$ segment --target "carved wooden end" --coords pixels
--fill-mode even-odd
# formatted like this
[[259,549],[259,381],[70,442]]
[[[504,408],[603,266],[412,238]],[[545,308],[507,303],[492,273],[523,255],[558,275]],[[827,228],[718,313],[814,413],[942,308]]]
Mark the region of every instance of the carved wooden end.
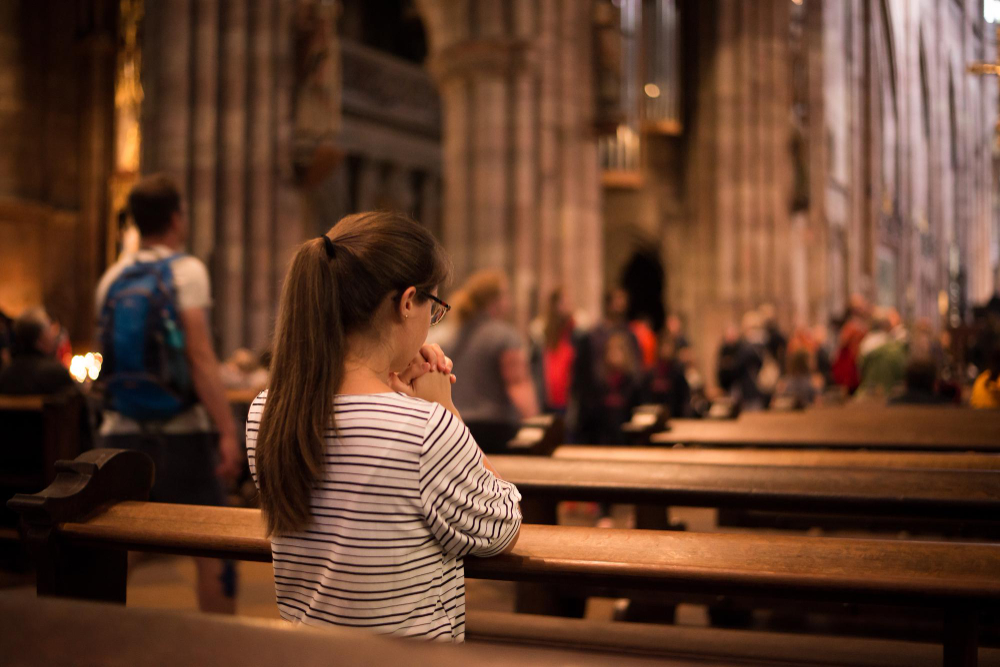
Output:
[[108,504],[126,500],[147,500],[154,480],[154,463],[150,457],[140,452],[114,449],[97,449],[85,453],[71,461],[58,461],[55,465],[57,474],[51,486],[36,494],[16,494],[6,505],[20,515],[20,529],[37,568],[37,591],[39,595],[55,596],[126,603],[127,550],[100,548],[77,543],[69,544],[60,537],[57,527],[62,523],[81,520]]

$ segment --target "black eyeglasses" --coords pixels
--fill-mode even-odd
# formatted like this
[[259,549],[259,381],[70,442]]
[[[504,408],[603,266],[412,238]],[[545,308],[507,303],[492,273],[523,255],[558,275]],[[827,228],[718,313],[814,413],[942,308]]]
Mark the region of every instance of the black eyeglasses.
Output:
[[437,297],[427,292],[421,291],[419,294],[433,301],[430,324],[430,326],[434,326],[442,321],[451,308],[450,305]]

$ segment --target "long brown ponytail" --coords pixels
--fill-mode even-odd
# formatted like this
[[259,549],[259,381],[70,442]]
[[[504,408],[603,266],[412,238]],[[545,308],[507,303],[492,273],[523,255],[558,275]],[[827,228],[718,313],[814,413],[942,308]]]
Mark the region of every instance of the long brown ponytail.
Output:
[[311,518],[310,503],[313,485],[323,470],[326,431],[334,428],[334,399],[343,380],[347,334],[373,329],[378,308],[387,296],[413,286],[428,292],[445,281],[451,267],[442,248],[427,230],[403,215],[378,212],[357,214],[342,219],[326,234],[333,247],[321,238],[305,242],[294,257],[284,282],[275,331],[268,394],[258,433],[255,458],[261,504],[268,534],[297,532],[308,525]]

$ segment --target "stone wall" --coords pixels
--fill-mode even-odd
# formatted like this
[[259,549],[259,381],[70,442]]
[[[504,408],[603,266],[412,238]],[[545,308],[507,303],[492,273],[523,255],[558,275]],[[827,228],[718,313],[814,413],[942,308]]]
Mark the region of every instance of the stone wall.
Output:
[[[853,0],[844,4],[827,2],[824,8],[826,83],[824,103],[831,149],[827,215],[835,242],[829,250],[836,260],[830,273],[832,310],[841,310],[846,292],[861,292],[879,304],[896,307],[908,318],[929,318],[934,325],[959,324],[959,306],[984,302],[993,292],[997,258],[997,220],[994,206],[993,129],[997,116],[997,80],[968,74],[967,63],[996,58],[994,29],[983,21],[982,3],[971,0]],[[938,295],[955,289],[947,321],[939,321]]]
[[175,0],[147,4],[142,37],[144,102],[142,107],[143,173],[162,171],[172,175],[184,188],[191,227],[191,251],[209,265],[213,279],[215,332],[222,355],[241,347],[261,350],[270,339],[280,281],[293,250],[304,238],[300,201],[292,169],[293,27],[294,0]]
[[[686,320],[701,366],[711,371],[722,330],[748,310],[771,302],[784,325],[824,323],[843,313],[849,294],[861,293],[874,302],[897,307],[907,319],[928,318],[936,327],[950,324],[962,304],[980,303],[992,294],[997,266],[998,241],[992,145],[997,111],[997,80],[967,74],[966,63],[995,58],[994,30],[983,21],[981,3],[970,0],[804,0],[800,8],[784,0],[681,0],[682,135],[674,140],[644,135],[643,176],[640,188],[605,191],[605,280],[615,281],[632,250],[658,238],[667,272],[667,306]],[[938,293],[953,291],[949,318],[938,317]]]
[[106,183],[110,172],[114,61],[115,4],[85,1],[67,2],[20,0],[0,3],[0,239],[0,309],[15,315],[29,306],[44,305],[68,327],[71,337],[81,348],[89,345],[93,329],[93,289],[104,264],[104,247],[108,218]]

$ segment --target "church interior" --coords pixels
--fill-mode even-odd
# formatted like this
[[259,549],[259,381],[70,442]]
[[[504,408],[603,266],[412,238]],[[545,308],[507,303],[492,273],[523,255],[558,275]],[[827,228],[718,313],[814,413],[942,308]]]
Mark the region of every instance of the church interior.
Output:
[[327,664],[955,666],[1000,665],[1000,0],[2,0],[0,21],[0,663],[14,665]]

